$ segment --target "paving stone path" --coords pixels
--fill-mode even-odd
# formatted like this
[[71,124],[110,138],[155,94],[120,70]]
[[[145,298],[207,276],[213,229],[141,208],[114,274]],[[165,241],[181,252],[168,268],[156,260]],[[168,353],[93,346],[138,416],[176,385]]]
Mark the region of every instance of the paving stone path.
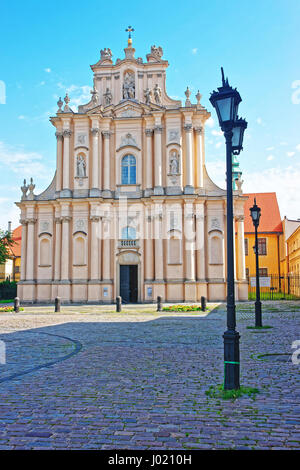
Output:
[[[299,365],[293,364],[290,357],[292,341],[300,340],[300,303],[280,301],[263,303],[263,321],[274,328],[259,330],[248,329],[254,322],[253,304],[239,304],[237,308],[238,331],[241,335],[241,384],[259,388],[260,393],[254,398],[244,396],[234,401],[210,398],[204,393],[212,385],[221,384],[223,380],[223,333],[225,329],[225,305],[220,305],[207,315],[158,313],[150,306],[127,307],[126,312],[117,314],[112,307],[63,307],[60,314],[53,314],[53,307],[28,307],[18,314],[0,313],[0,339],[6,344],[6,364],[0,364],[0,449],[264,449],[300,449],[300,428]],[[261,358],[262,354],[273,354]]]

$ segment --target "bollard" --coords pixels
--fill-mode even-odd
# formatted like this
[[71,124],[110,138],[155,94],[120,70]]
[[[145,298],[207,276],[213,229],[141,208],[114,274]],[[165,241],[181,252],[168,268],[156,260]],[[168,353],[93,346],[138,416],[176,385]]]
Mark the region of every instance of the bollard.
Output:
[[60,312],[61,304],[61,299],[60,297],[56,297],[55,300],[55,312]]
[[157,311],[162,311],[162,298],[161,296],[157,296]]
[[202,296],[201,297],[201,309],[202,311],[206,311],[206,304],[207,300],[206,297]]
[[122,300],[121,296],[117,296],[116,299],[116,310],[117,312],[121,312],[122,310]]
[[14,310],[17,314],[20,310],[20,302],[19,297],[15,297],[14,302]]

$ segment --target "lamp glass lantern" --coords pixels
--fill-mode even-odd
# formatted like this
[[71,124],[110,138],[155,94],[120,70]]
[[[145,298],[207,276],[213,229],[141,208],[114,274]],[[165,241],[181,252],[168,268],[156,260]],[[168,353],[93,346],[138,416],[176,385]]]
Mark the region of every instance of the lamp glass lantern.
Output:
[[244,132],[247,127],[247,123],[244,119],[240,118],[236,118],[238,119],[234,122],[233,130],[232,128],[233,135],[232,140],[232,149],[234,154],[238,155],[243,148],[243,144]]
[[222,70],[222,78],[223,86],[218,88],[218,91],[213,91],[210,98],[210,102],[216,110],[220,126],[222,130],[224,130],[229,127],[232,127],[237,118],[238,112],[238,107],[240,102],[242,101],[239,92],[231,87],[228,82],[228,78],[225,81],[223,67]]
[[258,227],[259,225],[260,218],[261,214],[261,208],[257,206],[256,202],[256,198],[255,197],[253,207],[250,208],[250,213],[253,223],[254,226]]

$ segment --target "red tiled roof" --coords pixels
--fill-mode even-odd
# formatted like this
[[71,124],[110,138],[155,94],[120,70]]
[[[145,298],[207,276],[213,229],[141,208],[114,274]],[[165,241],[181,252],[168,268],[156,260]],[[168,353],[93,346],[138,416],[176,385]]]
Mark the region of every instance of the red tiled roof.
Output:
[[11,252],[14,257],[20,257],[21,255],[21,243],[22,229],[22,225],[21,225],[14,229],[12,233],[12,237],[15,242],[10,249]]
[[258,228],[258,232],[264,233],[269,232],[278,232],[282,233],[283,231],[279,208],[275,191],[270,193],[253,193],[243,194],[248,197],[244,207],[245,223],[244,229],[245,233],[250,233],[254,232],[254,228],[252,220],[250,214],[250,207],[252,207],[254,203],[254,198],[256,198],[256,203],[261,209],[261,214],[260,223]]

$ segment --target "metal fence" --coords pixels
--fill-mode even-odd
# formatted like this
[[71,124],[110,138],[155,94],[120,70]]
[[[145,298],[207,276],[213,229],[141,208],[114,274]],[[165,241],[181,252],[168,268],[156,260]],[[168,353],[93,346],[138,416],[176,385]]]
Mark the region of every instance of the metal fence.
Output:
[[[266,277],[260,277],[260,294],[261,300],[295,300],[300,299],[300,275],[292,275],[280,276],[276,274],[272,274]],[[255,278],[249,278],[248,281],[248,294],[249,300],[255,300],[256,296],[256,289]]]

